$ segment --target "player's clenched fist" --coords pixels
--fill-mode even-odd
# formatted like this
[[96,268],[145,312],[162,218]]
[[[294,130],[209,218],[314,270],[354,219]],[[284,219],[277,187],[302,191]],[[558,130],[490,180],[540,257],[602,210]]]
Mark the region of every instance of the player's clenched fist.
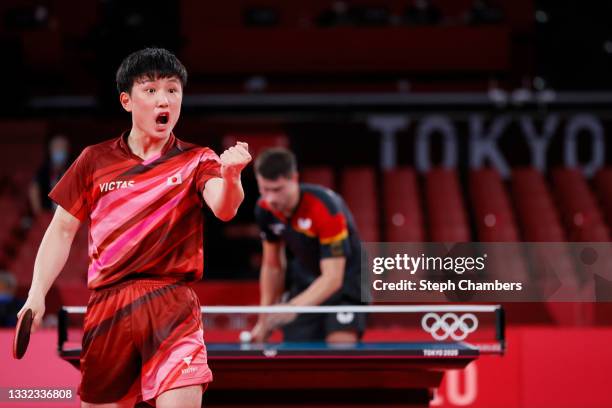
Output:
[[221,173],[223,178],[238,176],[242,170],[252,159],[248,149],[248,144],[243,142],[237,142],[237,144],[227,149],[220,155],[221,165]]

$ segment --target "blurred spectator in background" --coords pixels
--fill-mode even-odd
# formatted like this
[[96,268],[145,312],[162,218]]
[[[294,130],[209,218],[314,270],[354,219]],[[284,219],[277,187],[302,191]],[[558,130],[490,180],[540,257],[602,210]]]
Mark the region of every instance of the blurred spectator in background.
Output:
[[48,149],[46,153],[46,158],[43,164],[38,170],[35,178],[30,186],[29,193],[30,203],[33,214],[37,216],[44,211],[53,211],[54,205],[47,195],[71,164],[70,149],[70,143],[66,136],[62,134],[57,134],[51,138],[48,144]]
[[352,25],[354,22],[349,12],[349,7],[347,3],[343,1],[336,1],[332,3],[331,8],[325,10],[316,18],[316,22],[318,26],[323,27],[331,27],[345,25]]
[[365,7],[356,8],[354,11],[354,17],[358,26],[377,26],[381,27],[389,25],[391,20],[391,14],[388,8],[380,6],[363,6]]
[[12,273],[5,271],[0,271],[0,327],[15,327],[17,320],[17,314],[23,305],[25,303],[16,297],[17,281],[15,277]]
[[389,26],[391,19],[391,14],[388,8],[381,6],[375,6],[355,5],[349,6],[345,1],[337,1],[332,4],[331,8],[323,11],[316,19],[317,25],[321,27],[330,27],[346,25],[357,26]]
[[243,11],[243,22],[245,26],[250,27],[271,27],[278,26],[280,19],[278,10],[271,7],[253,6],[254,7],[249,7]]
[[441,19],[441,11],[429,0],[414,0],[412,4],[406,10],[404,17],[405,23],[409,25],[435,25],[440,23]]
[[503,11],[499,7],[488,0],[474,0],[471,7],[466,14],[466,20],[467,24],[474,25],[495,24],[501,22],[503,19]]
[[50,24],[49,11],[47,5],[40,3],[13,7],[5,11],[4,18],[5,27],[9,29],[20,30],[28,30],[46,28]]

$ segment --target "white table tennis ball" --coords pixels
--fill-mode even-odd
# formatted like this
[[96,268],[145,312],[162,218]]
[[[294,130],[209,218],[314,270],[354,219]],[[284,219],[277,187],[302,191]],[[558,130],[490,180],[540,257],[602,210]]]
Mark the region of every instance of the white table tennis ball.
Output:
[[252,336],[250,332],[248,331],[242,331],[240,334],[240,341],[243,343],[250,343],[252,339]]

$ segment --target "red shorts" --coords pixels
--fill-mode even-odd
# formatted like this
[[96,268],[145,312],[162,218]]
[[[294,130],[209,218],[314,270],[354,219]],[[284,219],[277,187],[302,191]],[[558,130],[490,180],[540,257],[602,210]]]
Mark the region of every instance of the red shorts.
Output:
[[80,363],[82,377],[78,392],[82,400],[91,403],[110,403],[136,397],[138,401],[152,400],[167,390],[191,385],[206,384],[212,381],[212,374],[207,364],[206,348],[204,342],[199,299],[189,285],[155,280],[134,280],[95,292],[91,295],[85,316],[83,342]]

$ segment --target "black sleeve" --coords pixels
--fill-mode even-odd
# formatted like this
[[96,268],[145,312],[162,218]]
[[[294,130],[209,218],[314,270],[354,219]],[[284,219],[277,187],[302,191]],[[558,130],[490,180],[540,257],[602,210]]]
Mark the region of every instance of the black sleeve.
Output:
[[281,240],[280,234],[277,234],[272,230],[271,225],[275,223],[275,217],[268,211],[260,206],[258,202],[255,208],[255,218],[258,225],[260,229],[260,235],[263,240],[271,242],[277,242]]

